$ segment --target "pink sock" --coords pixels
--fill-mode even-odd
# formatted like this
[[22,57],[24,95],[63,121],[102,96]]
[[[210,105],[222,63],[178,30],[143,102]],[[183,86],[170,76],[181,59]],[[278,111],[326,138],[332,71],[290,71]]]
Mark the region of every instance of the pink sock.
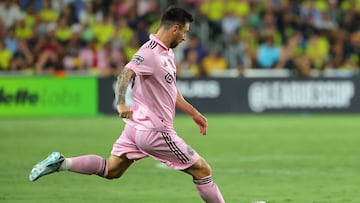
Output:
[[213,181],[211,176],[208,176],[204,178],[199,180],[193,180],[200,195],[203,200],[207,203],[225,203],[225,201],[220,191],[217,186]]
[[82,156],[70,158],[69,158],[71,162],[71,166],[69,169],[69,171],[77,172],[78,173],[91,175],[94,174],[104,177],[108,176],[108,168],[107,161],[101,157],[97,155],[86,155]]

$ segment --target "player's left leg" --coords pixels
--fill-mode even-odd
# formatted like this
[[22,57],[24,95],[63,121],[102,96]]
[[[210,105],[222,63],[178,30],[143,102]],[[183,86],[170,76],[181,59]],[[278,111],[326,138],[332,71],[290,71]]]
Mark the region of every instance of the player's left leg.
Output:
[[207,203],[224,203],[225,201],[218,187],[212,178],[212,172],[210,167],[205,160],[201,156],[192,166],[182,171],[189,174],[193,177],[193,181],[202,199]]
[[194,150],[181,138],[174,132],[161,132],[153,131],[136,137],[136,143],[138,144],[138,148],[151,157],[164,163],[172,168],[192,175],[196,187],[202,199],[208,203],[223,203],[225,202],[216,184],[213,182],[211,174],[211,168],[201,156]]

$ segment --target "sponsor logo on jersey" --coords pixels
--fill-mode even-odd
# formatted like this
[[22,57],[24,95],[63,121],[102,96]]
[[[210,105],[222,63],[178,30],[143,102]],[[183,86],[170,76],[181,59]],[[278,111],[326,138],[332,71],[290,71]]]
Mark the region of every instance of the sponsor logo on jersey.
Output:
[[144,62],[144,58],[142,56],[138,55],[134,55],[131,61],[138,65],[143,62]]
[[166,82],[170,84],[174,81],[174,76],[169,73],[167,73],[167,75],[165,77]]

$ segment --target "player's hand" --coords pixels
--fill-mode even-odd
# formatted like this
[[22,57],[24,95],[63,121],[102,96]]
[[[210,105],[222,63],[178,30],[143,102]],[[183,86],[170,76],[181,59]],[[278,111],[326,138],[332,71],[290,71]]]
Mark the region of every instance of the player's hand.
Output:
[[199,127],[200,131],[201,134],[205,136],[207,133],[207,128],[208,124],[207,119],[200,113],[198,113],[191,117],[193,118],[193,119]]
[[129,107],[124,104],[118,104],[117,106],[117,110],[119,114],[119,117],[123,118],[132,119],[133,112]]

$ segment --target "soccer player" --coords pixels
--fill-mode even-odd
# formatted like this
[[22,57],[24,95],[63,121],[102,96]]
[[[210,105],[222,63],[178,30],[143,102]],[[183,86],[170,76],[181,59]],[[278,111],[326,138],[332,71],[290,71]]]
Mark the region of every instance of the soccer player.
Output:
[[[121,135],[114,144],[110,157],[106,160],[97,155],[88,155],[70,158],[65,158],[60,152],[54,152],[45,159],[34,166],[29,175],[30,181],[34,181],[43,176],[58,171],[70,171],[89,175],[93,174],[110,179],[119,178],[131,165],[135,161],[146,157],[150,157],[166,164],[173,169],[185,172],[193,177],[193,181],[202,199],[208,203],[225,203],[224,199],[218,187],[213,181],[210,167],[206,161],[182,139],[177,135],[173,127],[173,122],[176,107],[191,116],[199,128],[201,135],[207,135],[207,120],[199,111],[186,101],[176,86],[176,71],[173,49],[180,43],[185,40],[190,24],[193,20],[192,15],[180,8],[173,7],[168,9],[162,16],[160,26],[156,34],[150,35],[150,39],[140,48],[118,77],[116,88],[117,100],[117,111],[126,124]],[[125,103],[125,97],[128,85],[133,82],[132,92],[135,103],[129,108]]]

